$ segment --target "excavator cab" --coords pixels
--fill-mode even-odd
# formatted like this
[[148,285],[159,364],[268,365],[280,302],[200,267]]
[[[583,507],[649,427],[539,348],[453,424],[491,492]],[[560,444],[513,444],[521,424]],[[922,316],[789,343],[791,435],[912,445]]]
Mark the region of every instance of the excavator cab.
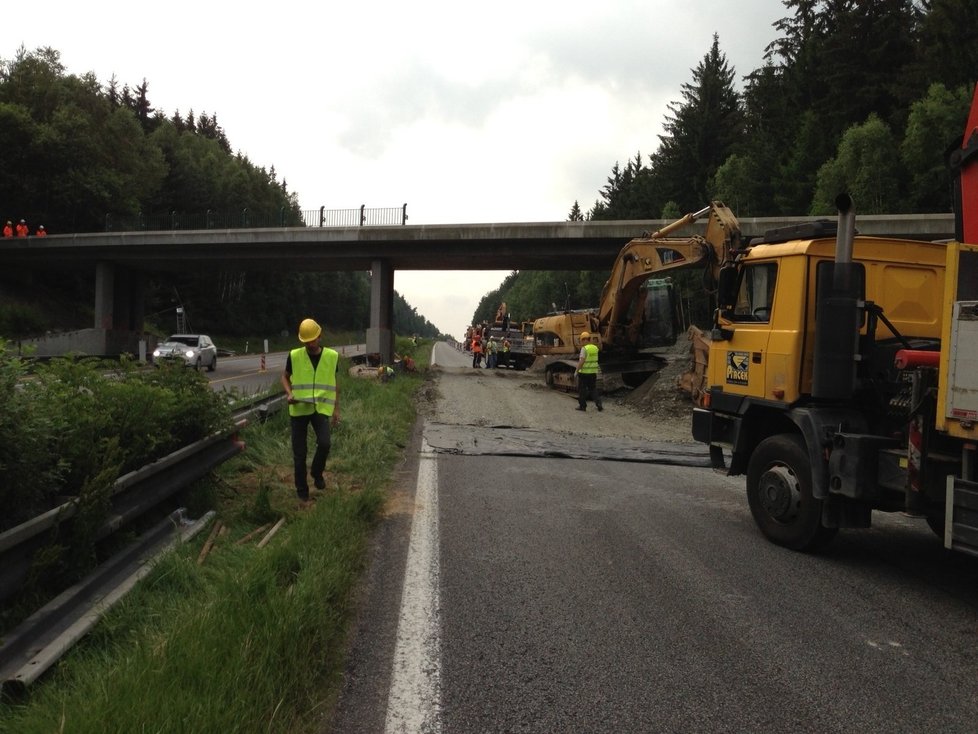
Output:
[[623,340],[622,344],[637,351],[645,349],[671,346],[676,343],[679,331],[678,304],[675,287],[671,278],[649,279],[642,285],[633,302],[623,311],[619,327],[614,332]]

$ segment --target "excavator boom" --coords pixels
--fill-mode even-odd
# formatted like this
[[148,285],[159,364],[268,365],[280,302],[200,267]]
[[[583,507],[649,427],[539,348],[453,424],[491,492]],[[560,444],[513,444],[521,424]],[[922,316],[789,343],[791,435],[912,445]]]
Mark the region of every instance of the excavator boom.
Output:
[[[598,312],[598,329],[603,345],[617,345],[632,338],[623,333],[623,329],[634,328],[628,319],[628,313],[639,314],[643,311],[633,305],[640,294],[642,284],[650,278],[676,270],[702,265],[709,268],[714,281],[720,267],[730,259],[730,252],[740,247],[740,230],[738,220],[725,205],[718,201],[697,212],[689,214],[649,236],[631,240],[619,253],[610,277],[604,287]],[[708,214],[709,219],[705,236],[673,237],[664,236]]]

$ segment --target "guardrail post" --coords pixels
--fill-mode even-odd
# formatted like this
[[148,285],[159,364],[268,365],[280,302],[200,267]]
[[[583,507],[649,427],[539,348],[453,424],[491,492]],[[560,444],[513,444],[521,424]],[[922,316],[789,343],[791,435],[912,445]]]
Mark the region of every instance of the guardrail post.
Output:
[[323,227],[325,226],[324,222],[325,218],[325,206],[321,206],[319,212],[320,219],[319,223],[319,227]]
[[205,228],[210,230],[211,226],[211,209],[207,208],[205,216]]
[[402,225],[406,225],[407,219],[408,221],[408,216],[406,212],[407,204],[408,203],[404,203],[402,207]]
[[360,225],[358,226],[364,226],[366,217],[365,216],[365,204],[363,204],[360,208]]
[[171,229],[176,231],[177,227],[177,214],[176,210],[171,210]]
[[111,231],[111,222],[110,224],[111,215],[108,213],[106,213],[105,218],[105,230],[103,230],[107,232]]
[[285,227],[286,225],[286,209],[284,206],[280,208],[280,226]]
[[248,225],[248,208],[243,208],[241,215],[241,226],[246,229]]

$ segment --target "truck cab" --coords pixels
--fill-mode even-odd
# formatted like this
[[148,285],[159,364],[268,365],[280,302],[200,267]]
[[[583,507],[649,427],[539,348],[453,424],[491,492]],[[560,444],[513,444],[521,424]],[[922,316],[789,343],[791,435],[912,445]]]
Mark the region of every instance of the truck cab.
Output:
[[[723,283],[709,358],[706,406],[694,410],[693,437],[708,444],[718,466],[725,451],[730,458],[729,473],[748,475],[748,495],[755,518],[772,540],[796,548],[813,548],[827,541],[838,527],[868,527],[871,509],[906,510],[906,437],[914,402],[912,380],[893,363],[901,348],[939,353],[944,319],[947,243],[868,237],[853,237],[851,263],[846,267],[854,302],[849,351],[835,347],[851,327],[829,307],[835,266],[833,233],[822,222],[813,238],[793,227],[789,236],[773,230],[741,251]],[[845,396],[818,394],[815,375],[820,365],[824,373],[851,373]],[[819,348],[819,317],[830,344]],[[795,457],[787,463],[771,457],[783,454]]]

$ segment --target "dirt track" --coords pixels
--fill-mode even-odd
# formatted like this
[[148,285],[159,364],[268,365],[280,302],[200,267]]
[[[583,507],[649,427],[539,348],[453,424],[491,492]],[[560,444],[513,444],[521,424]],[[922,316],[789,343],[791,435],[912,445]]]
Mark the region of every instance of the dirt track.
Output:
[[591,404],[586,412],[577,411],[576,395],[547,388],[541,371],[472,368],[470,354],[457,351],[444,343],[434,346],[432,374],[436,377],[423,391],[421,408],[429,419],[442,423],[483,426],[509,426],[552,430],[556,432],[618,437],[652,441],[691,442],[690,427],[692,403],[672,387],[674,370],[669,367],[658,377],[633,391],[606,380],[603,412],[598,412]]

